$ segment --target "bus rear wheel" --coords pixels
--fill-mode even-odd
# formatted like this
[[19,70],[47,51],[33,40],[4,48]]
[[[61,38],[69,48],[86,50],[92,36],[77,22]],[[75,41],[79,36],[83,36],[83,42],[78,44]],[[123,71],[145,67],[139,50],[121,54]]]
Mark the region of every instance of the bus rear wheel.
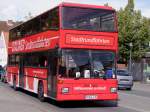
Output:
[[41,102],[44,102],[45,101],[44,94],[44,89],[43,82],[41,80],[38,85],[38,97]]
[[16,77],[14,75],[13,82],[13,88],[16,92],[17,90],[16,81]]

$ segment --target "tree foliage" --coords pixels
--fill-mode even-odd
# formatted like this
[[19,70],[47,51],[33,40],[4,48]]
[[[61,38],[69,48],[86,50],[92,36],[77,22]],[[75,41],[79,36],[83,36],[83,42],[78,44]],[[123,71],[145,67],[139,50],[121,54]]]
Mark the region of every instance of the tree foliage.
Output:
[[[141,12],[139,10],[135,10],[134,7],[134,0],[128,0],[128,2],[127,6],[123,9],[121,8],[118,12],[118,21],[119,39],[119,52],[120,62],[125,63],[127,63],[129,59],[130,51],[131,48],[132,50],[132,59],[137,60],[141,58],[147,50],[149,41],[150,41],[150,20],[144,17],[142,17]],[[132,49],[129,45],[132,41],[133,46]]]

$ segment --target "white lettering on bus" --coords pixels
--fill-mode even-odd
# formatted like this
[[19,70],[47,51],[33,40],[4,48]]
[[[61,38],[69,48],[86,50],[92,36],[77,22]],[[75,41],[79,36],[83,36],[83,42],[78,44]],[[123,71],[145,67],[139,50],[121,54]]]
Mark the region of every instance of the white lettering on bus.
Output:
[[27,41],[24,39],[12,42],[12,52],[22,51],[27,50],[39,48],[42,48],[50,46],[50,39],[52,38],[43,38],[39,37],[39,38],[33,41],[32,40],[28,41]]
[[33,73],[40,74],[44,74],[44,72],[42,71],[33,71]]
[[39,38],[35,41],[32,41],[32,40],[26,44],[26,46],[25,50],[33,49],[38,48],[48,47],[50,44],[50,39],[46,38],[45,39],[41,38]]
[[21,51],[25,49],[25,45],[26,43],[24,39],[20,40],[12,42],[12,52],[17,51]]
[[111,43],[110,40],[106,39],[102,38],[104,39],[96,38],[91,38],[77,37],[71,37],[71,42],[77,42],[81,43],[79,42],[85,43],[89,43],[94,44],[92,43],[101,44],[110,44]]
[[99,90],[103,91],[107,89],[106,88],[105,86],[103,87],[74,87],[74,90],[79,90],[77,91],[86,90]]

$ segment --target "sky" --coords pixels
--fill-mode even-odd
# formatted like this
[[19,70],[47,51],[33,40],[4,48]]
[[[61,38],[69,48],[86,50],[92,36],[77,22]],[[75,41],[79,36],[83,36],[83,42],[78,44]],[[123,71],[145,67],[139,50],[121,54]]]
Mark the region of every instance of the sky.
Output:
[[[123,9],[127,4],[128,0],[4,0],[0,0],[0,20],[10,20],[19,21],[26,20],[29,13],[30,12],[32,16],[34,16],[38,15],[43,12],[55,6],[61,2],[70,2],[79,3],[88,4],[101,5],[105,5],[103,4],[107,3],[111,6],[117,10],[118,10],[122,7]],[[141,10],[143,16],[150,18],[150,10],[149,3],[150,5],[150,0],[135,0],[135,9],[137,10]]]

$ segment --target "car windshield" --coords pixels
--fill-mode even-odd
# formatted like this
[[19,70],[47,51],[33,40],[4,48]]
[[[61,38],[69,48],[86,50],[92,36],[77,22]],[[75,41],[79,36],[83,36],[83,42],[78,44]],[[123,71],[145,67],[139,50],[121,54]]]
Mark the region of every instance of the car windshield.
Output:
[[62,25],[63,29],[67,29],[82,30],[100,31],[111,32],[116,32],[115,17],[115,11],[111,10],[97,9],[87,8],[67,7],[63,7],[62,12]]
[[126,70],[117,70],[117,75],[120,76],[130,76],[129,72]]
[[[94,50],[63,50],[62,53],[62,57],[60,59],[59,74],[60,74],[65,77],[69,77],[76,78],[76,75],[79,74],[80,74],[80,77],[85,78],[98,78],[103,77],[103,76],[108,74],[112,75],[115,67],[114,66],[114,62],[115,56],[113,52],[96,51]],[[113,78],[111,77],[106,77],[109,78]]]

